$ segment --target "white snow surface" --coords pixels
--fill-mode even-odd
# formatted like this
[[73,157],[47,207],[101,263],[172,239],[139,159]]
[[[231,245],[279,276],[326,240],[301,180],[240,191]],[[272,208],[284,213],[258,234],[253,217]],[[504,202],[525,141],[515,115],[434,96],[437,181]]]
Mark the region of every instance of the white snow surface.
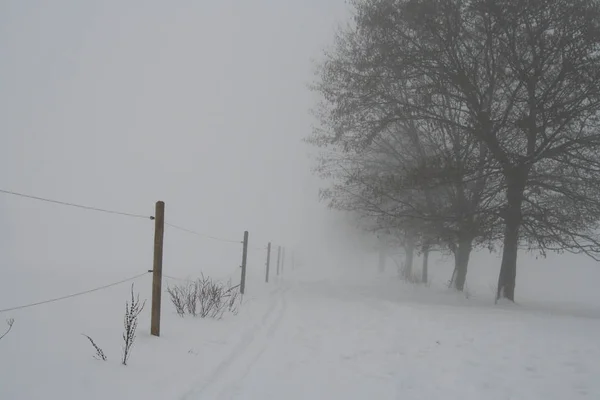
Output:
[[[167,297],[163,297],[162,329],[160,338],[149,336],[149,303],[143,314],[129,366],[120,365],[123,308],[130,292],[128,283],[73,299],[3,314],[16,319],[13,329],[0,343],[0,399],[22,400],[105,399],[151,400],[240,399],[367,399],[552,400],[600,398],[600,312],[566,309],[556,312],[548,308],[518,304],[494,306],[488,295],[468,299],[437,286],[417,287],[398,281],[392,272],[380,277],[373,269],[361,274],[318,274],[319,269],[289,271],[265,285],[261,273],[250,274],[244,303],[238,315],[228,315],[220,321],[177,316]],[[41,299],[54,294],[37,288],[19,297],[0,296],[1,309],[37,294]],[[105,363],[92,358],[94,351],[82,333],[90,335],[104,350],[109,359]],[[142,298],[150,299],[150,275],[135,282]]]

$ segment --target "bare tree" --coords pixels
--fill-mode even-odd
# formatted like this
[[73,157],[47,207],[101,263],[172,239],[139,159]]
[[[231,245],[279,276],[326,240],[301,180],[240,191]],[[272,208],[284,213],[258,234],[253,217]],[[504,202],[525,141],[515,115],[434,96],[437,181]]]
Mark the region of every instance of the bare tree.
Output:
[[[338,135],[341,129],[356,130],[358,136],[365,127],[338,126],[340,119],[339,110],[327,103],[321,107],[321,126],[309,141],[322,147],[333,147],[333,151],[324,153],[317,172],[335,183],[321,194],[333,208],[354,211],[376,220],[375,227],[379,230],[394,229],[406,255],[403,271],[411,277],[413,255],[416,248],[436,244],[453,252],[458,272],[452,284],[459,290],[463,290],[469,257],[473,246],[492,243],[494,226],[493,220],[497,220],[499,186],[486,147],[478,144],[468,135],[448,123],[405,121],[391,123],[367,141],[358,141],[355,136]],[[339,66],[329,64],[333,71],[325,75],[315,89],[322,93],[330,92],[331,73],[338,73]],[[353,111],[348,111],[350,115],[343,114],[343,118],[352,118]]]
[[502,219],[504,227],[502,235],[503,252],[497,296],[514,300],[517,253],[520,246],[541,251],[565,251],[582,252],[595,257],[600,253],[600,244],[596,229],[600,214],[599,156],[600,140],[598,121],[600,106],[600,4],[591,0],[354,0],[355,16],[353,23],[339,34],[333,51],[328,53],[321,72],[322,82],[317,87],[325,102],[320,115],[330,121],[334,139],[350,146],[366,147],[396,123],[440,124],[468,135],[493,161],[486,167],[498,176],[493,186],[502,188],[503,207],[494,215]]

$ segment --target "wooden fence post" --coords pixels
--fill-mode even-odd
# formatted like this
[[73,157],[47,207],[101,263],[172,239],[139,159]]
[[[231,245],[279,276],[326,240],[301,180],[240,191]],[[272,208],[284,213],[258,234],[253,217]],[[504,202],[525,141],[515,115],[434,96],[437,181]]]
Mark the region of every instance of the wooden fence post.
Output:
[[265,282],[268,283],[269,281],[269,274],[270,264],[271,246],[271,242],[269,242],[268,245],[267,250],[266,269],[266,273]]
[[244,234],[243,248],[242,261],[241,282],[240,285],[240,293],[243,294],[245,293],[246,270],[247,255],[248,243],[248,231],[245,231]]
[[161,201],[156,202],[155,219],[154,251],[153,268],[152,299],[151,322],[151,335],[156,336],[160,336],[161,298],[162,288],[162,273],[163,251],[165,202]]

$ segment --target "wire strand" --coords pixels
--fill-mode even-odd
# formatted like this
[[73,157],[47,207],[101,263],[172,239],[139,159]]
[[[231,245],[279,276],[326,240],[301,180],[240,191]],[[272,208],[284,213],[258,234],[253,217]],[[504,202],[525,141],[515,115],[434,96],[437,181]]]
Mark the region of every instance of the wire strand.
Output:
[[205,234],[200,233],[186,228],[169,223],[165,222],[165,225],[178,230],[182,231],[202,237],[218,241],[232,243],[243,243],[242,241],[236,240],[225,239]]
[[67,206],[74,207],[82,209],[100,212],[119,215],[137,218],[140,218],[154,220],[154,216],[149,216],[138,214],[129,213],[111,210],[88,206],[82,205],[39,197],[11,191],[7,190],[0,189],[0,193],[12,195],[25,198],[47,202]]
[[180,281],[185,282],[195,282],[191,279],[187,279],[175,277],[164,274],[162,274],[163,277],[168,279]]
[[79,296],[101,290],[124,283],[130,281],[137,279],[151,272],[152,271],[147,271],[147,272],[116,282],[96,288],[60,297],[38,302],[20,306],[3,309],[0,310],[0,313],[17,310],[54,302]]
[[[165,278],[178,281],[187,282],[193,282],[196,280],[188,278],[183,278],[162,274],[162,277]],[[239,273],[240,266],[235,266],[233,272],[225,276],[226,279],[230,279],[236,275],[240,274]]]

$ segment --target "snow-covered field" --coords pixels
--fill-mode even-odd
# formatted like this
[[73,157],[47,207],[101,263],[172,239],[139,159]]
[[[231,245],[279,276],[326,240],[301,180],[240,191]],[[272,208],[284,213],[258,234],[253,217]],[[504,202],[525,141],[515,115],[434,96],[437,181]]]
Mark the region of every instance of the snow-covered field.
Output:
[[[380,277],[371,267],[359,273],[340,269],[326,271],[305,266],[265,285],[259,267],[249,276],[248,291],[241,312],[218,321],[178,317],[165,296],[161,338],[149,336],[149,308],[145,309],[129,366],[120,365],[122,314],[129,291],[128,283],[74,299],[3,314],[16,320],[13,330],[0,343],[0,399],[30,400],[77,399],[361,399],[559,399],[600,399],[600,340],[600,309],[593,303],[586,309],[565,306],[558,313],[537,303],[493,306],[484,286],[468,300],[437,285],[428,288],[407,285],[394,278],[393,270]],[[108,355],[107,363],[93,359],[94,350],[81,333],[91,335]],[[149,298],[150,275],[135,281],[142,298]],[[21,299],[2,297],[0,306],[9,306],[37,293],[34,288]],[[442,281],[443,275],[434,264],[431,272]],[[38,280],[48,282],[51,274],[37,276]]]

